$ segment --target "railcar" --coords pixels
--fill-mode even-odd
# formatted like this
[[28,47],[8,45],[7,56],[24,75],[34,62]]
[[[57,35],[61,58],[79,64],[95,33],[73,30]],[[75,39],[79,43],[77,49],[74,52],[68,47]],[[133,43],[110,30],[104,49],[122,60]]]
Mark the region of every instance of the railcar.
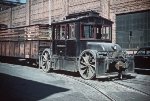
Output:
[[36,65],[38,58],[38,53],[47,47],[51,46],[50,45],[49,32],[49,25],[45,24],[35,24],[37,25],[26,26],[14,28],[5,28],[0,30],[0,59],[2,62],[19,63],[23,65]]
[[[1,49],[0,51],[2,56],[7,56],[7,50],[9,46],[9,50],[14,44],[14,50],[12,55],[11,51],[8,52],[11,57],[19,56],[19,60],[21,56],[24,60],[25,59],[33,60],[38,60],[39,68],[41,68],[44,72],[48,72],[53,69],[56,70],[62,70],[75,72],[79,72],[82,78],[87,79],[93,79],[94,77],[98,78],[103,76],[105,77],[113,75],[118,75],[121,79],[123,73],[126,74],[134,72],[134,63],[132,58],[128,57],[122,49],[118,44],[112,44],[112,26],[113,22],[100,16],[97,12],[91,11],[86,12],[82,12],[78,13],[70,14],[64,19],[61,21],[53,21],[51,25],[46,27],[47,32],[43,32],[43,35],[47,35],[47,39],[43,40],[40,33],[36,39],[36,33],[33,34],[34,38],[29,40],[24,37],[23,41],[18,40],[14,42],[9,40],[9,42],[5,41],[0,41],[0,45]],[[39,29],[38,32],[39,33],[41,28],[45,28],[44,25],[37,25]],[[21,36],[19,34],[19,39]],[[27,31],[28,33],[31,31]]]

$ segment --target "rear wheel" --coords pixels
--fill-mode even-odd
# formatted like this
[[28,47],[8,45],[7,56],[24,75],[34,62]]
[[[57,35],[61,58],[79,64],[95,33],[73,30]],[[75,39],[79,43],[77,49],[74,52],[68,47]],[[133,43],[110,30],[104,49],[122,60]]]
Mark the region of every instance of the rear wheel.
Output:
[[51,68],[51,57],[50,50],[49,49],[45,49],[42,54],[41,59],[41,66],[43,71],[45,72],[49,72]]
[[86,50],[82,52],[79,58],[79,72],[82,77],[82,78],[87,79],[93,79],[95,77],[96,73],[96,54],[90,50]]

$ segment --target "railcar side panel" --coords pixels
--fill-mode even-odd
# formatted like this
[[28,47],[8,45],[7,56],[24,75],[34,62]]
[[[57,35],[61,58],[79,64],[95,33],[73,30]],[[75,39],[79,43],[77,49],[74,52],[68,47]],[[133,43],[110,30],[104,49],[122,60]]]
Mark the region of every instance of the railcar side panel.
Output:
[[3,42],[2,43],[2,56],[5,56],[6,54],[6,48],[5,44],[7,43]]
[[15,43],[12,41],[10,41],[10,56],[13,57],[15,56]]
[[1,55],[2,50],[1,43],[3,42],[0,42],[0,57],[2,54]]
[[24,54],[25,48],[24,41],[20,42],[20,57],[23,58],[24,58],[25,54],[25,52]]
[[32,41],[26,41],[25,44],[25,58],[30,58],[31,50],[31,46],[30,42]]
[[38,57],[38,48],[39,42],[37,41],[31,41],[31,54],[30,58],[35,59],[39,58]]
[[20,51],[20,47],[19,42],[15,41],[17,42],[14,42],[15,46],[15,56],[13,57],[19,57],[20,53],[19,55]]
[[9,54],[10,50],[10,42],[6,42],[6,56],[10,56],[10,52]]

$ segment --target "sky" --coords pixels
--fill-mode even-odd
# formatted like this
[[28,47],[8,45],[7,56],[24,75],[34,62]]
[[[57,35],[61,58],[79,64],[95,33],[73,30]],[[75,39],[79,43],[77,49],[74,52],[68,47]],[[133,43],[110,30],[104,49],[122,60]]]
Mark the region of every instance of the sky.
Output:
[[[26,3],[26,0],[20,0],[21,3]],[[18,0],[6,0],[8,1],[12,1],[16,2]]]

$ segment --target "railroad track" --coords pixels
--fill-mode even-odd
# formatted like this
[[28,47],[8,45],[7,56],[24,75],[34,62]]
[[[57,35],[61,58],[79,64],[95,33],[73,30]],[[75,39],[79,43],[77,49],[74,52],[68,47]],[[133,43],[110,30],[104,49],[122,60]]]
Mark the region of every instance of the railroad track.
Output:
[[150,94],[142,91],[142,90],[137,89],[133,87],[127,85],[116,81],[111,81],[114,83],[122,86],[133,90],[141,93],[147,96],[150,96]]
[[150,82],[149,81],[141,80],[143,81],[139,80],[137,80],[133,79],[135,80],[130,81],[132,80],[123,80],[120,82],[130,83],[134,84],[138,84],[146,86],[150,86]]
[[89,82],[88,81],[90,80],[85,80],[81,78],[69,76],[60,74],[61,75],[65,77],[66,79],[66,77],[74,80],[80,83],[88,86],[94,89],[106,97],[108,100],[113,101],[117,101],[117,100],[113,98],[105,92],[101,91],[97,86]]
[[85,81],[87,80],[82,80],[74,78],[73,79],[75,80],[82,83],[87,85],[93,88],[102,94],[111,101],[118,101],[116,100],[104,92],[99,89],[98,87],[91,83],[87,82]]
[[[106,97],[108,100],[113,101],[117,101],[117,100],[113,98],[115,98],[112,94],[110,97],[110,95],[106,90],[106,92],[99,88],[99,86],[98,86],[100,82],[98,81],[94,81],[91,83],[90,84],[91,80],[85,80],[78,77],[74,77],[66,75],[63,75],[63,76],[77,81],[90,87],[91,87]],[[117,81],[109,81],[116,84],[115,85],[114,87],[117,87],[118,85],[123,87],[126,88],[127,88],[141,94],[146,96],[150,96],[150,94],[143,91],[135,88],[127,85],[119,82]],[[93,83],[94,82],[96,83]]]

